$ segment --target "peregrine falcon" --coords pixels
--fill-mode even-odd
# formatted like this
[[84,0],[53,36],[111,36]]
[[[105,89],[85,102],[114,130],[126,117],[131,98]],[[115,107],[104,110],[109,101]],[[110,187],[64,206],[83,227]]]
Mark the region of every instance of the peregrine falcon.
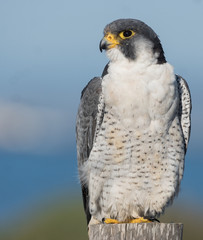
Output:
[[183,78],[175,74],[172,66],[166,61],[161,43],[156,33],[147,25],[141,21],[133,19],[119,19],[107,25],[104,30],[104,36],[100,43],[100,51],[105,50],[110,61],[104,69],[102,76],[93,78],[87,85],[82,92],[77,118],[77,124],[76,129],[77,143],[78,166],[84,206],[88,223],[93,224],[97,222],[112,223],[126,223],[147,222],[159,216],[164,210],[167,205],[171,203],[178,192],[184,169],[184,161],[189,139],[190,131],[191,98],[187,83]]

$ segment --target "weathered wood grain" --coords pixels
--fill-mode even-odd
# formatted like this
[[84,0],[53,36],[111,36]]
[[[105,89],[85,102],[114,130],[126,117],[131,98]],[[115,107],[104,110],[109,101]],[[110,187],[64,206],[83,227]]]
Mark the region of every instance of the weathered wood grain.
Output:
[[129,223],[131,224],[101,224],[91,225],[89,228],[89,240],[182,240],[183,230],[183,224],[179,223],[133,223],[135,224]]

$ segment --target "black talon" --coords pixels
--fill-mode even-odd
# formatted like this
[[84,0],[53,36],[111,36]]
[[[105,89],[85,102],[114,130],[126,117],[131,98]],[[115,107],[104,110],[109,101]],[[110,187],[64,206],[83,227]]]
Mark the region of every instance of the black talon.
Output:
[[144,218],[149,220],[150,221],[155,222],[159,222],[159,223],[161,222],[157,219],[152,217],[144,217]]

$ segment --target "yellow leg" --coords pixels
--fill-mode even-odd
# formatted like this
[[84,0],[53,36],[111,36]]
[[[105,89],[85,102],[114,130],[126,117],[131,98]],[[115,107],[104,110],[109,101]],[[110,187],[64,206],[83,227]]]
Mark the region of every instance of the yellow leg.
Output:
[[124,221],[119,221],[115,219],[107,218],[104,220],[104,223],[108,224],[112,224],[127,223],[147,223],[154,222],[150,220],[142,217],[139,218],[137,218],[133,219]]
[[122,222],[117,221],[119,220],[108,218],[107,217],[104,221],[104,223],[109,224],[117,224]]
[[148,223],[153,222],[149,220],[142,217],[139,218],[133,219],[128,222],[131,223]]

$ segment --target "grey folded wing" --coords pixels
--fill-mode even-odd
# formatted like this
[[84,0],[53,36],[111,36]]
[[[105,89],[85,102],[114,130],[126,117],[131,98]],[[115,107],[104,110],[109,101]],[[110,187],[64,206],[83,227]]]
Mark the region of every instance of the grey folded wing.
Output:
[[101,78],[93,78],[87,85],[83,90],[81,95],[81,99],[77,115],[76,130],[77,150],[78,166],[80,178],[83,197],[83,201],[84,207],[86,214],[87,219],[87,223],[89,223],[91,216],[89,210],[89,202],[88,187],[82,179],[82,174],[80,170],[82,169],[83,165],[88,159],[94,143],[96,131],[101,124],[103,117],[103,111],[104,106],[100,104],[101,98],[102,88],[101,84],[102,80]]
[[191,111],[192,107],[190,91],[186,81],[180,76],[176,75],[176,79],[178,84],[178,90],[180,98],[180,105],[179,116],[181,124],[183,134],[185,142],[185,152],[186,152],[190,136],[191,128]]

